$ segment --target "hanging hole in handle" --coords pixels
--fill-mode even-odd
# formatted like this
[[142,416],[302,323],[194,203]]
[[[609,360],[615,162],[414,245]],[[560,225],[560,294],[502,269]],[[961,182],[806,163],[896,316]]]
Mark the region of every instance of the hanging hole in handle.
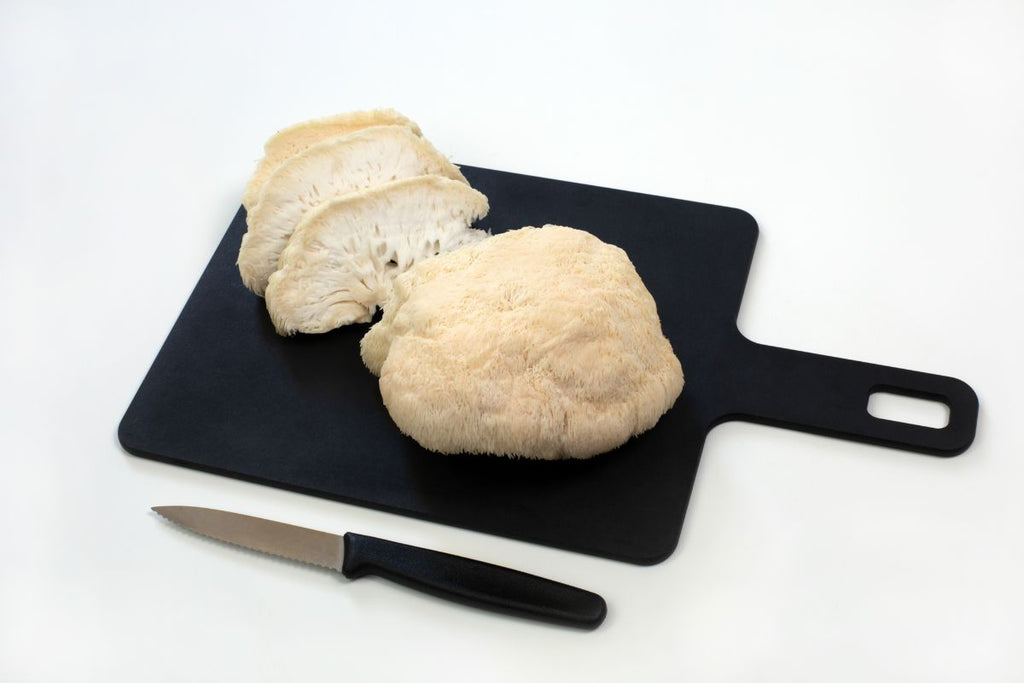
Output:
[[936,429],[943,429],[949,424],[950,410],[949,406],[941,400],[921,398],[883,390],[872,391],[868,399],[867,410],[869,414],[878,419],[893,421]]

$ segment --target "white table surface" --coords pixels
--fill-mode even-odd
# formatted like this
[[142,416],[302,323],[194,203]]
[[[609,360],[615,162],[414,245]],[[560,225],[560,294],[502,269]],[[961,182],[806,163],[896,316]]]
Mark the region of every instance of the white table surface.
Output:
[[[595,3],[573,7],[551,3],[326,3],[252,7],[250,3],[62,3],[6,1],[0,4],[0,386],[0,681],[558,680],[759,681],[1024,681],[1024,440],[1021,429],[1024,167],[1024,8],[1020,2]],[[764,343],[960,377],[976,388],[982,402],[977,440],[963,457],[942,459],[742,423],[717,427],[708,439],[678,550],[662,565],[639,567],[396,516],[135,458],[118,447],[116,426],[235,210],[265,138],[284,125],[315,116],[390,105],[416,119],[433,142],[457,162],[744,208],[758,219],[762,232],[738,325],[748,337]],[[323,529],[361,531],[508,565],[589,588],[607,598],[610,616],[596,632],[581,632],[459,607],[372,578],[353,581],[179,534],[148,510],[154,504],[196,504],[233,509]]]

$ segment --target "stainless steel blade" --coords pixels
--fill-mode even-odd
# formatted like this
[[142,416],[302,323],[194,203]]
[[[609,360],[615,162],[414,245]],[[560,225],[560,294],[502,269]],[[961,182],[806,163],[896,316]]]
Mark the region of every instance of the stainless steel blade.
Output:
[[151,509],[171,521],[195,532],[226,542],[267,553],[340,571],[344,556],[344,541],[342,536],[251,516],[214,509],[186,506],[158,506]]

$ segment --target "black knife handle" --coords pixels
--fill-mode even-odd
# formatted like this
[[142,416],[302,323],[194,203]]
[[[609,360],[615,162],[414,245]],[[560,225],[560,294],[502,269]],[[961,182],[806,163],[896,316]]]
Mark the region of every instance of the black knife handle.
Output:
[[458,556],[355,533],[345,533],[345,552],[342,573],[350,579],[372,574],[435,596],[480,608],[566,625],[590,629],[596,628],[606,616],[606,603],[600,595],[564,584],[507,568]]

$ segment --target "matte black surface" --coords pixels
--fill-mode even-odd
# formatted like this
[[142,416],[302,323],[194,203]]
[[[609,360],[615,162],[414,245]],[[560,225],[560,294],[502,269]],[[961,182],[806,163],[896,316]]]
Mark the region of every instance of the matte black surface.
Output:
[[[368,325],[356,325],[326,334],[283,338],[275,334],[261,299],[244,289],[235,265],[246,216],[240,209],[121,422],[118,435],[124,448],[134,454],[463,527],[647,565],[667,558],[676,546],[707,431],[720,421],[742,419],[942,456],[958,455],[974,438],[979,402],[970,387],[956,379],[765,346],[748,341],[737,331],[736,320],[758,232],[754,218],[740,210],[470,167],[461,168],[471,184],[489,197],[492,211],[482,225],[497,232],[526,225],[561,224],[582,228],[626,250],[657,302],[665,332],[682,362],[687,384],[679,400],[654,429],[611,452],[585,461],[539,462],[484,456],[444,456],[427,452],[397,431],[381,402],[376,380],[361,364],[357,346]],[[938,430],[879,419],[867,413],[868,396],[878,390],[943,401],[950,407],[950,424]]]
[[606,616],[606,603],[600,595],[540,577],[499,566],[445,553],[354,533],[345,533],[345,554],[342,571],[345,576],[354,579],[370,573],[435,596],[480,608],[566,625],[590,629],[598,627]]

